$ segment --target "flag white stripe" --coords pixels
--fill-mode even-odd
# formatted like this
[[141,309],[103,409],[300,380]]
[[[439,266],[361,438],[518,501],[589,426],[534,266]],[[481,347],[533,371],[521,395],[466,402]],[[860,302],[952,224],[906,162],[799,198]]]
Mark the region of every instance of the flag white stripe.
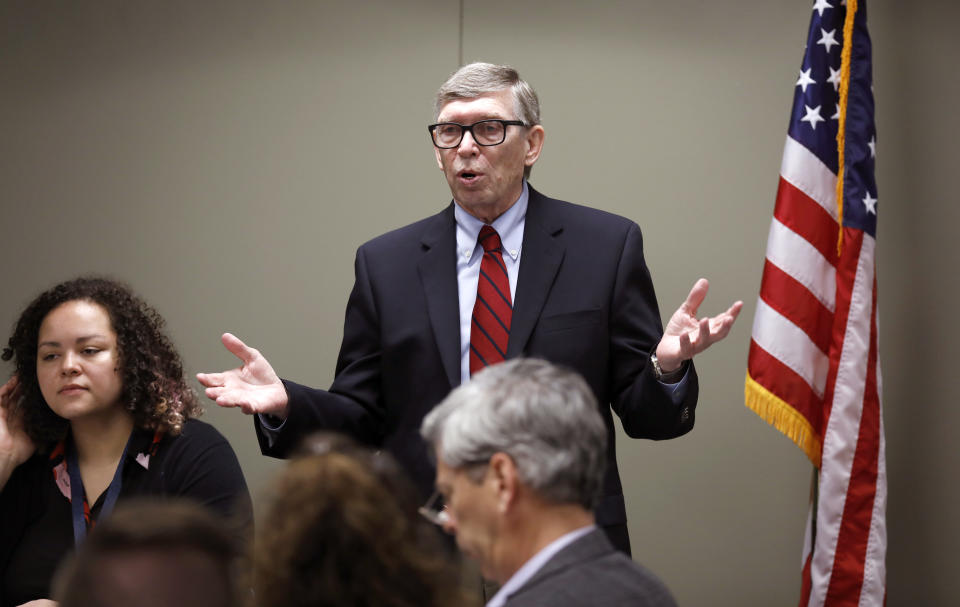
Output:
[[829,359],[808,336],[805,332],[784,316],[765,303],[762,298],[758,298],[757,308],[755,313],[752,337],[757,344],[804,379],[818,397],[823,397],[829,365]]
[[832,406],[823,443],[822,461],[819,479],[819,498],[817,520],[817,535],[811,567],[812,590],[808,606],[822,607],[829,586],[856,447],[863,407],[870,336],[875,240],[868,235],[864,235],[851,295],[851,300],[838,369]]
[[838,220],[836,204],[836,189],[837,175],[828,167],[811,151],[788,135],[785,143],[780,174],[788,182],[811,198],[829,213],[834,220]]
[[832,312],[835,308],[835,267],[807,240],[774,218],[769,229],[766,257],[773,264],[806,287],[820,302]]

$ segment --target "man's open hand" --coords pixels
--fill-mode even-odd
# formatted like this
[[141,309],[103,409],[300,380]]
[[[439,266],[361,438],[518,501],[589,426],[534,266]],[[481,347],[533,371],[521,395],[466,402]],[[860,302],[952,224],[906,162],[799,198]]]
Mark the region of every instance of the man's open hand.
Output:
[[221,338],[225,347],[243,362],[240,367],[219,373],[198,373],[197,378],[202,385],[206,387],[205,395],[223,407],[238,407],[247,414],[264,413],[285,419],[287,415],[288,396],[281,381],[268,361],[255,349],[248,346],[235,336],[226,332]]
[[714,317],[697,318],[697,311],[707,294],[710,283],[702,277],[694,285],[685,301],[672,316],[656,349],[656,355],[662,370],[668,372],[678,369],[684,361],[692,358],[726,336],[733,325],[743,305],[742,301],[737,301],[726,311]]

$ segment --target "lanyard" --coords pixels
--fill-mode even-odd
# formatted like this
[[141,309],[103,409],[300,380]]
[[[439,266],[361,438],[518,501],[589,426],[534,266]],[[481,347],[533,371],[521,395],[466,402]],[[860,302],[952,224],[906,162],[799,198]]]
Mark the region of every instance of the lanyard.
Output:
[[[89,506],[87,502],[78,463],[78,457],[72,439],[67,450],[67,468],[70,480],[72,521],[76,548],[86,539],[87,529],[86,518],[89,513]],[[120,492],[122,484],[122,473],[130,440],[128,438],[113,478],[107,489],[105,498],[100,513],[101,518],[107,517],[113,510]]]

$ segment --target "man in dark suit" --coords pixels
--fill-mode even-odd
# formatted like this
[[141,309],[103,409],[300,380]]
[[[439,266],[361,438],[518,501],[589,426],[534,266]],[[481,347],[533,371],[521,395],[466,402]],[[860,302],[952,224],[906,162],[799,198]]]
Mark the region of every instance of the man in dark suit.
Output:
[[606,457],[607,430],[590,387],[575,373],[542,360],[521,358],[486,368],[455,390],[425,418],[420,431],[435,452],[437,464],[436,487],[445,505],[440,509],[425,507],[424,514],[455,536],[460,551],[478,562],[484,576],[501,584],[499,592],[487,603],[487,607],[517,606],[572,607],[580,606],[627,605],[664,607],[676,605],[668,589],[656,576],[615,549],[596,525],[593,512],[599,497]]
[[424,415],[475,370],[506,358],[536,356],[570,366],[584,376],[596,396],[608,431],[607,474],[596,517],[617,547],[629,553],[625,508],[616,466],[612,407],[630,436],[666,440],[691,430],[699,386],[691,357],[726,335],[740,310],[740,301],[717,317],[697,319],[697,309],[707,293],[707,280],[700,279],[663,332],[651,278],[644,263],[641,232],[635,223],[612,214],[548,198],[529,186],[527,179],[545,140],[536,93],[512,68],[482,63],[462,67],[437,91],[435,124],[430,126],[436,159],[451,189],[454,201],[439,214],[376,238],[359,248],[355,265],[356,281],[347,306],[343,340],[332,386],[326,392],[279,379],[265,358],[229,333],[222,338],[226,347],[243,361],[242,367],[221,373],[197,375],[208,395],[220,405],[255,413],[255,429],[264,454],[285,456],[304,434],[318,429],[337,430],[391,452],[404,466],[425,496],[430,490],[435,469],[417,432]]

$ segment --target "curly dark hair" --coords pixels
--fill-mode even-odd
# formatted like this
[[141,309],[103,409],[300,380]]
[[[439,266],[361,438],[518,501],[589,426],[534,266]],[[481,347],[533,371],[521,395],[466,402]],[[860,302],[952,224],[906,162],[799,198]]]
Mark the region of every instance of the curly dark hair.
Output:
[[475,598],[460,586],[461,575],[453,548],[442,543],[439,532],[417,514],[416,492],[399,466],[388,454],[371,452],[345,438],[326,435],[306,444],[275,481],[263,524],[258,526],[252,561],[252,583],[257,607],[351,607],[355,606],[414,607],[468,606],[476,603]]
[[88,301],[102,306],[107,312],[113,329],[117,336],[120,375],[122,384],[121,401],[134,418],[134,424],[138,429],[158,430],[171,435],[179,434],[186,419],[200,415],[202,410],[195,393],[184,381],[181,360],[172,343],[163,331],[165,322],[159,313],[134,294],[128,286],[117,281],[98,277],[81,277],[57,285],[41,294],[31,302],[21,314],[1,358],[6,361],[14,358],[15,372],[19,380],[19,397],[13,405],[22,416],[25,432],[37,445],[47,445],[63,439],[70,423],[52,411],[42,396],[37,377],[38,336],[42,322],[54,308],[71,301]]

